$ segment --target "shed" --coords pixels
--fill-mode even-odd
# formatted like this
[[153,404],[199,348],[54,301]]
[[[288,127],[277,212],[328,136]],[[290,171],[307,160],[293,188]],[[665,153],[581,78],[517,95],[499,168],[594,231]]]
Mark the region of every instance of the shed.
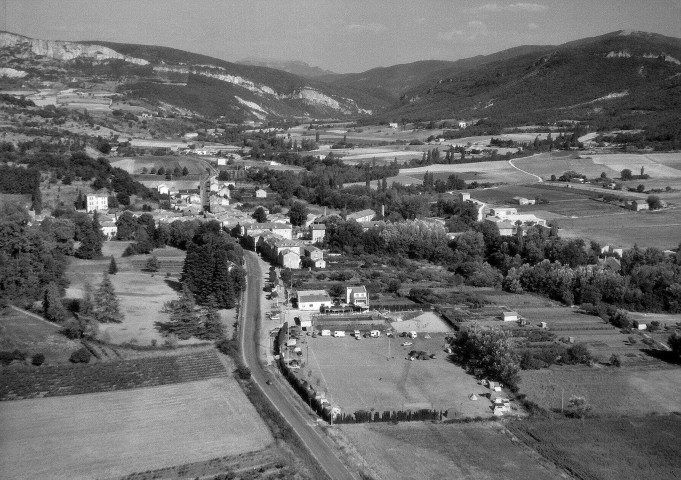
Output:
[[547,326],[547,322],[540,322],[540,326],[542,329],[546,329],[548,328]]
[[520,317],[518,313],[513,311],[504,311],[506,312],[502,312],[502,320],[506,322],[507,321],[518,321]]

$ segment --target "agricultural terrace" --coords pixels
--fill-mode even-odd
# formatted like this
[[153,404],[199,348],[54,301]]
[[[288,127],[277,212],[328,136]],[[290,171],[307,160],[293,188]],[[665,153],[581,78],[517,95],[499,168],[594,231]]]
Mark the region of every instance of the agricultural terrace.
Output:
[[5,351],[19,350],[26,353],[30,357],[41,352],[45,357],[45,364],[51,364],[67,362],[71,354],[80,347],[80,342],[68,339],[60,333],[61,327],[31,314],[25,313],[9,308],[4,308],[0,313],[0,350]]
[[[491,403],[485,396],[474,402],[467,397],[473,393],[479,396],[490,393],[488,389],[479,385],[473,376],[469,375],[460,367],[450,362],[443,350],[445,333],[431,333],[429,339],[421,332],[419,338],[411,340],[412,346],[399,346],[408,339],[400,337],[390,339],[386,336],[357,340],[351,336],[338,338],[330,337],[302,337],[298,346],[302,352],[301,360],[306,364],[298,373],[314,386],[325,391],[331,404],[340,406],[345,413],[352,413],[358,410],[410,410],[426,409],[449,410],[449,417],[488,417],[492,415]],[[437,355],[435,359],[410,361],[407,356],[411,350],[418,350]]]
[[[189,175],[196,176],[204,174],[207,166],[206,160],[198,157],[184,156],[141,156],[137,157],[124,157],[112,160],[111,165],[114,167],[120,168],[132,175],[142,175],[144,167],[149,171],[153,168],[157,170],[162,166],[166,172],[171,172],[176,168],[182,169],[187,168]],[[160,179],[165,179],[164,175],[159,176],[155,175]],[[146,175],[141,179],[147,179]]]
[[[119,257],[130,242],[104,242],[103,251],[104,257],[99,260],[86,260],[72,259],[67,272],[70,285],[66,292],[67,298],[81,298],[83,294],[83,286],[87,281],[96,289],[109,265],[109,256],[113,255],[119,269],[118,274],[109,276],[120,303],[121,311],[124,315],[123,323],[100,324],[100,337],[103,341],[114,344],[131,343],[142,345],[150,345],[153,340],[161,346],[165,338],[154,327],[154,321],[167,321],[167,314],[161,313],[164,303],[178,298],[177,290],[179,286],[176,278],[165,276],[171,272],[177,277],[181,270],[185,252],[169,247],[154,250],[154,254],[159,258],[160,272],[156,274],[141,271],[150,255],[143,255],[127,257]],[[180,345],[198,342],[194,339],[178,341]]]
[[511,480],[538,480],[570,478],[551,463],[539,458],[536,454],[513,439],[504,427],[495,422],[440,424],[420,422],[407,424],[391,425],[376,423],[338,426],[353,444],[367,471],[375,478],[402,480],[411,480],[415,478],[451,478],[470,480],[501,478]]
[[536,420],[509,423],[508,428],[525,443],[544,457],[571,472],[578,478],[595,478],[603,480],[636,480],[644,478],[670,479],[677,478],[681,467],[681,460],[678,454],[678,439],[681,434],[681,420],[677,414],[667,416],[656,416],[616,418],[590,418],[584,421],[564,419]]
[[0,478],[37,478],[72,479],[111,478],[149,470],[260,450],[273,442],[270,433],[234,379],[226,376],[209,380],[142,389],[0,403],[3,434],[0,438]]

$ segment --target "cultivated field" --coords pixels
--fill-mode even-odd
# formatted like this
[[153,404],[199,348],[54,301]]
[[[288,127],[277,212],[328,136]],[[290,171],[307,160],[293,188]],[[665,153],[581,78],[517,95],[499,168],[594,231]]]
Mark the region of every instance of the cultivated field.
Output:
[[495,479],[522,480],[543,480],[569,478],[551,464],[517,442],[513,441],[511,435],[499,424],[490,422],[463,424],[438,424],[420,422],[400,425],[378,424],[343,425],[339,427],[364,460],[364,467],[374,478],[399,480],[432,479],[490,480]]
[[[360,409],[381,411],[432,408],[439,410],[451,410],[450,414],[463,417],[492,416],[491,404],[487,398],[483,397],[476,401],[469,400],[468,396],[472,393],[479,395],[489,393],[488,389],[477,384],[475,378],[447,360],[443,348],[445,334],[431,333],[432,339],[425,339],[422,332],[411,346],[400,346],[406,339],[398,337],[390,340],[385,336],[358,340],[348,336],[343,338],[323,337],[303,337],[305,343],[300,344],[304,362],[307,356],[307,365],[301,372],[304,378],[326,390],[331,403],[339,406],[348,414]],[[410,350],[420,350],[436,354],[437,359],[409,361],[406,357]]]
[[681,434],[681,419],[677,414],[668,416],[655,416],[616,418],[590,418],[584,421],[563,419],[521,421],[509,423],[508,428],[528,445],[546,458],[572,472],[576,478],[607,480],[667,479],[678,478],[681,471],[681,461],[677,440]]
[[681,400],[678,394],[681,389],[681,369],[663,366],[659,368],[634,367],[620,368],[598,366],[593,368],[585,367],[551,367],[547,369],[526,371],[521,372],[520,392],[526,394],[529,399],[550,410],[561,408],[561,398],[566,404],[571,395],[584,396],[593,409],[594,413],[602,415],[635,415],[640,414],[681,412]]
[[259,450],[273,442],[270,433],[234,380],[228,377],[152,388],[0,403],[3,433],[0,437],[0,477],[18,479],[50,478],[55,479],[77,479],[110,478],[148,470]]
[[[181,169],[186,167],[190,175],[199,175],[205,173],[206,165],[206,161],[202,158],[183,156],[141,156],[139,157],[125,157],[111,161],[111,165],[124,170],[133,175],[142,174],[142,168],[150,169],[163,167],[166,171],[173,171],[177,166]],[[159,176],[162,180],[165,176]]]
[[80,348],[80,343],[66,338],[59,333],[60,327],[30,315],[7,308],[0,310],[0,350],[7,351],[13,351],[17,349],[25,353],[29,356],[39,353],[45,354],[45,364],[50,364],[67,362],[72,352]]

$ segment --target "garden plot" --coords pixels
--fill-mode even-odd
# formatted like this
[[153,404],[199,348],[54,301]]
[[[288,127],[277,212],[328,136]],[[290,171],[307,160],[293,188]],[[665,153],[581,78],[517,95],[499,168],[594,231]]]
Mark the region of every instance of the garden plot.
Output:
[[223,377],[214,379],[166,386],[111,392],[0,403],[3,433],[0,437],[0,477],[19,479],[49,478],[54,479],[83,479],[119,477],[137,472],[260,450],[273,442],[270,433],[233,378]]
[[[478,385],[474,377],[468,374],[460,367],[451,363],[443,351],[445,334],[429,334],[433,338],[427,339],[419,332],[419,338],[415,339],[381,337],[356,339],[349,336],[339,338],[329,337],[303,337],[300,345],[303,355],[300,360],[306,364],[299,374],[315,387],[324,391],[332,404],[340,406],[345,413],[352,413],[358,410],[410,410],[424,409],[449,410],[452,415],[464,417],[492,416],[491,403],[482,395],[490,392],[487,388]],[[435,359],[408,361],[407,354],[413,350],[420,350],[437,355]],[[471,401],[468,397],[473,392],[481,398],[477,401]],[[407,340],[413,343],[409,346],[399,346]]]

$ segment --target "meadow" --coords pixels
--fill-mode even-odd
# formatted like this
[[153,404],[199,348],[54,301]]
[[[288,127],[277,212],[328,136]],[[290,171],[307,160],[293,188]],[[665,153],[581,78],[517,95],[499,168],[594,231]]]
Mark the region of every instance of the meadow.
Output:
[[28,479],[39,478],[70,479],[111,478],[144,471],[261,450],[273,441],[270,433],[233,378],[225,376],[220,378],[150,388],[0,403],[0,416],[3,420],[3,434],[0,438],[0,478]]
[[419,478],[454,478],[464,480],[492,479],[525,480],[541,480],[571,478],[513,439],[503,426],[495,422],[441,424],[419,422],[399,425],[376,424],[345,425],[338,427],[352,443],[356,452],[353,459],[369,474],[368,478],[411,480]]
[[644,478],[678,478],[681,468],[677,439],[681,434],[681,418],[677,415],[616,418],[590,418],[583,421],[566,419],[537,420],[511,422],[507,428],[525,443],[549,460],[573,474],[575,478],[609,480],[636,480]]
[[436,174],[441,173],[466,175],[468,179],[473,179],[482,182],[520,184],[536,182],[537,178],[520,171],[514,168],[505,161],[487,161],[483,162],[460,164],[436,164],[422,167],[406,168],[400,169],[400,175],[407,175],[422,174],[428,172]]

